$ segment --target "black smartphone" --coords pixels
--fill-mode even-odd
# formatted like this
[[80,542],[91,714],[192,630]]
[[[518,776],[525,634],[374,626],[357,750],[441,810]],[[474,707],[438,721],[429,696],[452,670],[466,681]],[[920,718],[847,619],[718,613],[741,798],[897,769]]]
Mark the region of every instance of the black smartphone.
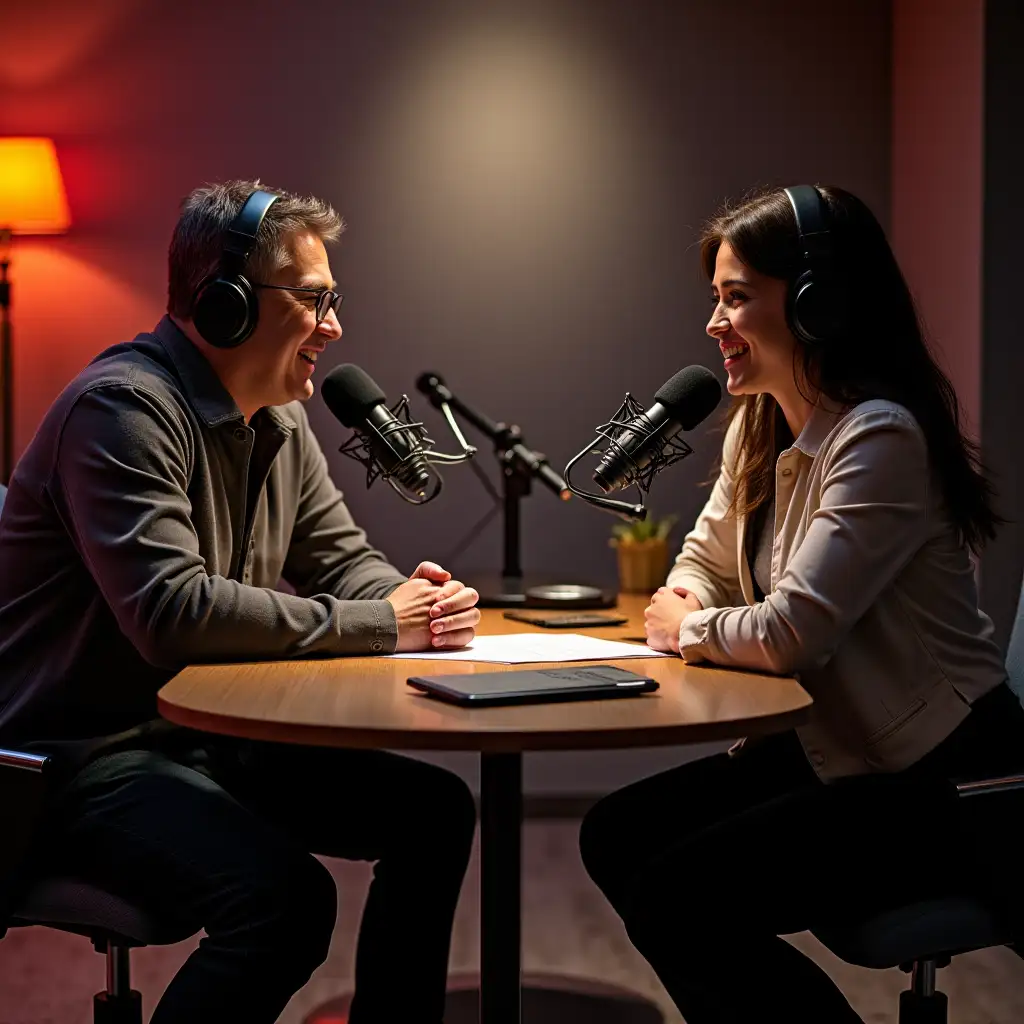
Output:
[[524,611],[514,610],[504,612],[504,617],[511,620],[520,621],[547,628],[574,628],[621,625],[628,623],[628,618],[624,616],[591,612],[578,612],[560,613],[541,611]]

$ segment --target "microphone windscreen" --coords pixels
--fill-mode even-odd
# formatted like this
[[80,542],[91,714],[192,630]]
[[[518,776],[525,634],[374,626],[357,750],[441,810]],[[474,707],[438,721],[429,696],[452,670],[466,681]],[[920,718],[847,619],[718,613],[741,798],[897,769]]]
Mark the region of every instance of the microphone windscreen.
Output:
[[691,365],[679,371],[655,393],[655,400],[673,411],[675,420],[680,423],[684,430],[690,430],[704,420],[718,405],[722,396],[722,388],[715,374],[705,366]]
[[321,392],[326,405],[336,418],[345,426],[353,429],[363,421],[371,408],[386,401],[386,396],[373,379],[358,366],[353,364],[342,364],[331,370],[327,375],[321,387]]

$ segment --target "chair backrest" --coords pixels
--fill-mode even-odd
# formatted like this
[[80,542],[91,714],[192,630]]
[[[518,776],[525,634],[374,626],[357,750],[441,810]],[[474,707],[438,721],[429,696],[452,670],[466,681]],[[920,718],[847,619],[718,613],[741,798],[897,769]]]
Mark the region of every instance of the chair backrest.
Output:
[[1010,685],[1020,700],[1024,703],[1024,583],[1022,583],[1021,593],[1007,651],[1006,662]]

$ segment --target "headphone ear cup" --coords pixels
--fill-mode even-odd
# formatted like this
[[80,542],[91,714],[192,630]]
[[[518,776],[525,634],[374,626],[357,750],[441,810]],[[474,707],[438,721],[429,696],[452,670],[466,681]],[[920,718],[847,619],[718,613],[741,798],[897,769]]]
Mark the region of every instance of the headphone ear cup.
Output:
[[258,306],[252,288],[243,276],[228,279],[221,277],[206,280],[198,289],[193,303],[192,320],[201,337],[215,347],[229,349],[239,346],[250,336],[256,325],[258,314]]
[[839,290],[813,278],[810,271],[805,271],[790,288],[788,302],[788,317],[791,328],[800,340],[808,344],[818,344],[829,341],[840,332],[845,321],[845,309],[842,296]]

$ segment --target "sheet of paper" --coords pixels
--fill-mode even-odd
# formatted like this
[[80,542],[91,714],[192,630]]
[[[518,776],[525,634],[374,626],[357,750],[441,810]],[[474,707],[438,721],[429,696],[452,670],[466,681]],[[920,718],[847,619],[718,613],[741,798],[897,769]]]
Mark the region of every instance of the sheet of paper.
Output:
[[523,633],[517,634],[477,636],[467,647],[450,651],[429,651],[392,654],[386,657],[405,659],[471,661],[516,664],[536,662],[562,662],[588,660],[612,660],[630,658],[664,657],[669,656],[645,645],[607,640],[578,634],[553,634]]

